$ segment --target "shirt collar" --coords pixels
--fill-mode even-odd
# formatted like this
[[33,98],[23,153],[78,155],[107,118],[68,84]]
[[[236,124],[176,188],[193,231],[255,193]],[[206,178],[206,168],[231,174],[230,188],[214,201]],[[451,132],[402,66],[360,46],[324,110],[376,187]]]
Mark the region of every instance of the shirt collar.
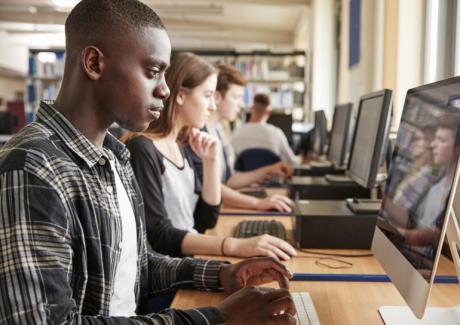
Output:
[[[39,109],[37,113],[37,122],[44,124],[55,132],[59,136],[69,149],[73,151],[77,155],[86,162],[89,167],[93,167],[102,157],[108,158],[107,157],[103,150],[99,149],[92,143],[77,129],[57,110],[52,106],[53,102],[49,101],[41,101]],[[113,152],[120,162],[124,165],[129,162],[130,154],[126,147],[107,131],[103,144],[103,147]]]

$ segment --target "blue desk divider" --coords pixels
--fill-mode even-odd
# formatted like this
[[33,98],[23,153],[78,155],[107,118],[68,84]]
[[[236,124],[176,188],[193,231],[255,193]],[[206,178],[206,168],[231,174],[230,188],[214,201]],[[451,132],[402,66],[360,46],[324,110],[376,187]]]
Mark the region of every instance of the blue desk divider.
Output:
[[[304,273],[294,273],[294,277],[290,281],[327,281],[331,282],[335,281],[346,282],[391,282],[390,278],[384,274],[326,274]],[[440,275],[435,277],[434,283],[455,284],[459,283],[457,276]]]

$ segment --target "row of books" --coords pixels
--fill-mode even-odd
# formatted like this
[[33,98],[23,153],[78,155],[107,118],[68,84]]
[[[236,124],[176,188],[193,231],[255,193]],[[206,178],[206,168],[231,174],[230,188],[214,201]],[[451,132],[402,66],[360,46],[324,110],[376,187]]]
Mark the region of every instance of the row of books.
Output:
[[38,102],[43,99],[47,100],[51,100],[55,99],[60,86],[60,82],[52,83],[44,83],[39,81],[35,81],[29,83],[27,87],[27,99],[29,103],[33,104]]
[[303,107],[303,93],[291,90],[292,89],[284,89],[275,87],[271,87],[260,85],[249,85],[245,88],[244,99],[244,103],[245,107],[249,108],[253,103],[253,98],[255,94],[261,93],[269,95],[270,99],[271,107],[274,109],[291,109],[295,107]]
[[46,58],[45,60],[40,57],[41,53],[39,54],[34,54],[29,57],[29,76],[33,77],[44,78],[60,78],[63,76],[64,68],[64,52],[46,52]]
[[239,61],[235,63],[236,68],[243,73],[246,79],[251,80],[268,80],[285,81],[289,82],[293,78],[303,78],[303,68],[297,67],[291,65],[287,67],[280,66],[279,64],[275,65],[271,65],[267,60],[251,60],[249,61]]

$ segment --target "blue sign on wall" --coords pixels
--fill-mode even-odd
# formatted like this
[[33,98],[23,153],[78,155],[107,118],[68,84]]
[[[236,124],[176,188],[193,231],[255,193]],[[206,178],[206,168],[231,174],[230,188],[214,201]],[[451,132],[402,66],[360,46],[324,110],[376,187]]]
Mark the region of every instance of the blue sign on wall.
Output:
[[361,0],[350,0],[349,23],[349,68],[360,62],[360,34],[361,12]]

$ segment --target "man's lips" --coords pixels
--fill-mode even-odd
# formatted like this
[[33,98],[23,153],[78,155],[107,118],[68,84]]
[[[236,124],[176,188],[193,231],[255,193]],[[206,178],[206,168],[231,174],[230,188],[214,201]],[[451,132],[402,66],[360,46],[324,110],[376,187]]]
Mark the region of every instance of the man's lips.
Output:
[[150,106],[148,109],[151,115],[156,119],[160,118],[161,112],[163,110],[163,106]]

